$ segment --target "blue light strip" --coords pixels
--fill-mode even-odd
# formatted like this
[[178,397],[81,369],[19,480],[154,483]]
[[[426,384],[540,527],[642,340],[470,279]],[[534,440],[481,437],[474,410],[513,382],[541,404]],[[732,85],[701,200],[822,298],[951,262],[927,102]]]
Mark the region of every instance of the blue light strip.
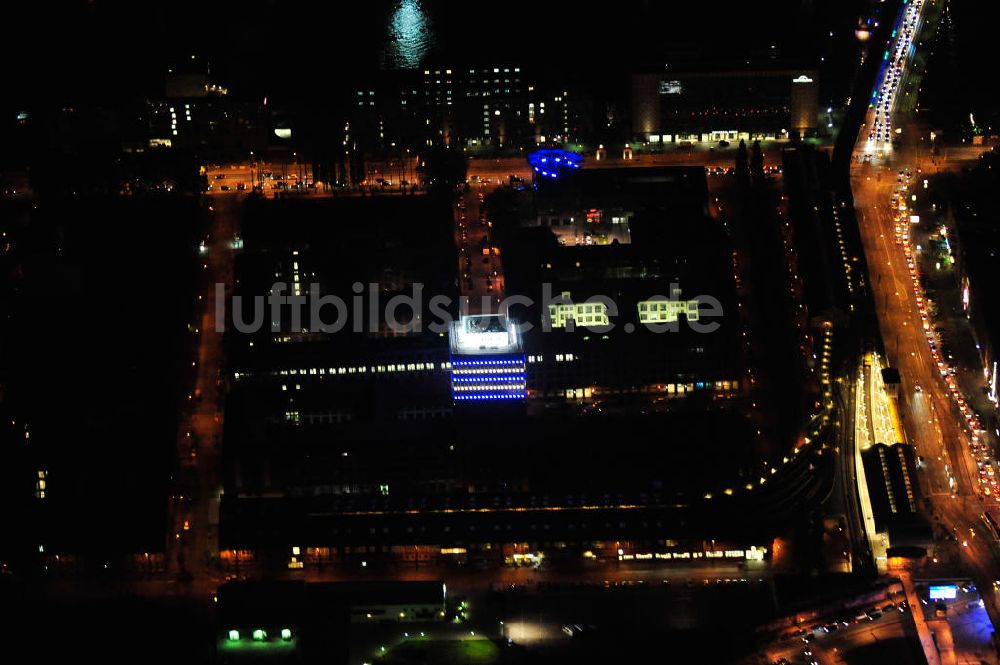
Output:
[[468,377],[456,377],[453,379],[453,383],[476,383],[499,382],[520,382],[525,381],[525,374],[518,374],[520,375],[504,376]]
[[526,358],[522,356],[491,357],[471,359],[451,359],[452,373],[451,382],[453,400],[465,402],[470,401],[509,401],[526,399]]
[[465,383],[452,385],[453,391],[474,391],[488,389],[506,390],[515,389],[525,384],[524,379],[522,378],[515,381],[503,383],[492,381],[479,384],[469,384]]
[[467,361],[452,360],[452,367],[475,366],[484,366],[507,365],[523,364],[525,360],[521,359],[512,360],[500,359],[489,359],[485,360]]
[[482,401],[505,400],[520,400],[526,398],[526,393],[522,392],[517,393],[486,394],[482,395],[455,395],[454,399],[458,401]]

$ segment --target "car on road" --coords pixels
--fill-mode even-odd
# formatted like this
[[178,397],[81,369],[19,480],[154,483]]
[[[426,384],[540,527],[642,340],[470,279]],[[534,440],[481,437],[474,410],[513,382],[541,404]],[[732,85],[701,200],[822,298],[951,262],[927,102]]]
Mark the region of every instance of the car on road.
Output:
[[567,624],[562,627],[562,632],[571,637],[579,637],[592,634],[596,629],[594,625],[590,624]]

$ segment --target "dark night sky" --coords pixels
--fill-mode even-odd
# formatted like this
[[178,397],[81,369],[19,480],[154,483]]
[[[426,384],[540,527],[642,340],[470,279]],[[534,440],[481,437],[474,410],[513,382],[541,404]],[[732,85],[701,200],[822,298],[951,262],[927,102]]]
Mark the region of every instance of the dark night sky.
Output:
[[628,1],[595,12],[583,3],[560,0],[532,5],[457,2],[453,0],[380,0],[349,5],[339,2],[295,3],[266,0],[203,2],[184,0],[161,2],[73,0],[58,3],[20,2],[5,7],[4,38],[0,42],[7,68],[5,85],[16,103],[38,100],[67,101],[160,94],[164,69],[195,54],[210,59],[214,79],[249,97],[268,92],[306,98],[346,77],[358,76],[384,63],[392,18],[402,4],[413,2],[427,21],[429,56],[453,60],[507,60],[559,68],[569,63],[607,69],[638,60],[658,59],[672,49],[699,49],[708,56],[729,56],[777,44],[788,53],[800,50],[794,45],[814,42],[811,31],[827,24],[830,11],[849,27],[863,11],[864,0],[837,3],[782,0],[763,3],[730,2],[692,3],[686,7],[676,2]]
[[[0,42],[5,67],[3,110],[92,102],[102,103],[162,95],[165,69],[189,61],[192,54],[211,63],[213,81],[227,86],[235,96],[252,99],[309,100],[352,88],[355,80],[392,61],[392,21],[408,3],[425,23],[425,63],[507,62],[590,78],[594,70],[620,73],[636,62],[657,63],[679,53],[689,58],[731,60],[766,56],[772,43],[780,55],[814,65],[829,29],[849,34],[869,0],[774,0],[768,3],[726,2],[683,3],[628,0],[595,11],[578,2],[558,0],[532,5],[500,5],[442,0],[377,0],[362,3],[249,0],[193,1],[66,0],[58,2],[19,2],[6,5]],[[976,83],[988,79],[992,58],[981,53],[1000,17],[1000,3],[953,0],[955,32],[947,80],[955,86],[944,97],[957,96],[984,115],[992,105],[992,87]]]

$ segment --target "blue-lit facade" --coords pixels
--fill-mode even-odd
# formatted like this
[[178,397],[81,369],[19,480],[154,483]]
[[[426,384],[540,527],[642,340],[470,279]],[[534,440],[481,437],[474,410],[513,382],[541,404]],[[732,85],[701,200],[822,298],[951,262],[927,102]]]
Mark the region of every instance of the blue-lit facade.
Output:
[[524,400],[526,396],[526,369],[525,356],[521,354],[514,356],[508,355],[493,357],[452,357],[452,398],[457,402],[503,400]]
[[450,337],[451,384],[453,400],[457,403],[502,401],[507,402],[523,401],[526,397],[526,361],[518,328],[505,317],[498,315],[464,316],[451,326]]

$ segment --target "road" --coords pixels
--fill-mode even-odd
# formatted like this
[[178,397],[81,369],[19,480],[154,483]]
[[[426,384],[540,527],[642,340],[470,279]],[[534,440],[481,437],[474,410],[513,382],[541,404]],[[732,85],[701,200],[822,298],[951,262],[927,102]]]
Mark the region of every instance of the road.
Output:
[[198,251],[202,267],[195,322],[191,327],[198,340],[196,358],[191,361],[196,367],[196,379],[182,417],[177,446],[178,466],[169,505],[171,530],[167,554],[168,570],[177,574],[181,580],[195,585],[194,592],[203,595],[212,592],[219,577],[213,562],[218,553],[218,501],[221,494],[221,445],[223,421],[223,335],[215,329],[216,284],[224,284],[228,293],[233,281],[233,240],[239,233],[240,208],[244,195],[235,191],[204,199],[204,210],[208,223],[207,235]]
[[875,620],[850,621],[848,626],[842,625],[832,633],[822,630],[808,631],[816,636],[808,644],[798,637],[791,637],[771,646],[766,651],[769,663],[784,658],[792,664],[815,662],[821,665],[880,662],[902,665],[909,663],[916,665],[921,662],[907,645],[916,635],[910,611],[901,612],[893,608]]
[[501,181],[471,185],[468,192],[462,193],[454,204],[454,228],[455,242],[459,252],[460,294],[469,300],[469,313],[486,313],[490,308],[494,311],[504,297],[504,280],[502,260],[491,238],[491,224],[484,209],[483,200],[488,193],[495,190]]
[[[980,482],[972,436],[959,407],[953,383],[943,373],[929,341],[926,302],[915,279],[912,257],[906,253],[908,216],[901,215],[900,204],[909,201],[909,185],[923,172],[956,169],[979,155],[975,148],[953,147],[939,157],[931,157],[926,132],[906,113],[900,113],[895,92],[908,81],[912,50],[908,45],[892,52],[903,56],[901,60],[894,60],[897,73],[889,77],[897,83],[887,88],[881,82],[876,105],[871,109],[856,147],[851,176],[858,221],[870,272],[869,281],[889,363],[900,371],[901,381],[899,401],[903,423],[910,443],[927,463],[921,482],[931,521],[952,532],[961,546],[962,560],[983,590],[986,605],[995,621],[999,616],[996,593],[990,586],[1000,568],[995,539],[983,533],[980,515],[986,510],[995,510],[993,498],[985,496]],[[922,23],[920,17],[908,18],[913,11],[920,12],[924,2],[911,2],[902,19],[919,27]],[[894,127],[889,138],[883,133],[888,127]],[[891,122],[886,123],[885,110],[891,112]],[[887,141],[879,141],[879,131]],[[901,31],[908,40],[915,38]]]
[[[263,161],[251,158],[245,162],[208,165],[206,173],[211,193],[235,191],[242,185],[248,190],[256,184],[267,194],[276,193],[300,183],[310,194],[319,196],[330,195],[332,191],[319,186],[314,189],[307,188],[313,181],[312,167],[306,160],[300,161],[297,156],[283,161]],[[711,146],[703,147],[673,148],[663,152],[638,154],[628,161],[616,155],[602,161],[589,156],[584,162],[584,168],[634,168],[660,166],[701,166],[726,169],[735,166],[736,145],[725,148]],[[402,183],[415,184],[420,181],[419,157],[415,156],[385,161],[372,161],[366,165],[367,174],[365,183],[339,192],[359,191],[389,193],[398,192]],[[499,158],[470,158],[467,175],[472,185],[496,186],[506,183],[511,175],[530,181],[532,172],[525,157],[503,157]],[[762,147],[765,165],[777,167],[781,164],[781,151],[789,144],[779,141],[765,143]]]

